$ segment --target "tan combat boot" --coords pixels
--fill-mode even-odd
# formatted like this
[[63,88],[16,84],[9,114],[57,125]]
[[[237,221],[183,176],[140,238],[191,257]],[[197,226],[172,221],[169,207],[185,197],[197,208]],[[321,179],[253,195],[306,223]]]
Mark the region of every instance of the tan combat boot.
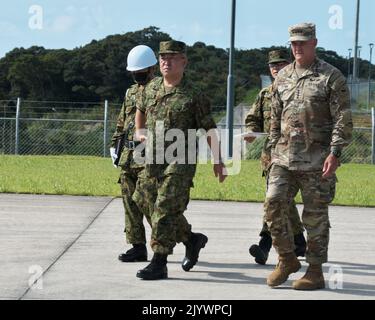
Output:
[[298,271],[301,267],[301,265],[294,252],[286,254],[284,254],[279,256],[279,261],[275,269],[270,275],[267,279],[267,284],[272,287],[278,286],[285,282],[288,278],[289,275]]
[[325,287],[325,284],[322,269],[322,265],[320,264],[310,264],[307,270],[305,275],[300,279],[296,281],[293,282],[293,288],[297,290],[312,290],[321,289]]

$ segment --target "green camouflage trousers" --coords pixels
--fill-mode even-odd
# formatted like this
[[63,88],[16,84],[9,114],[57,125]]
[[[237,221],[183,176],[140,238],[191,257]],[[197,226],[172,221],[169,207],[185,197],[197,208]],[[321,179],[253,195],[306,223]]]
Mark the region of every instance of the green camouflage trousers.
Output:
[[190,195],[190,189],[192,186],[192,178],[177,174],[169,174],[158,178],[152,177],[142,174],[138,181],[136,189],[133,198],[139,207],[144,211],[148,210],[151,214],[151,221],[152,231],[150,244],[152,249],[155,253],[166,254],[172,254],[174,246],[178,243],[187,241],[191,233],[191,226],[187,221],[183,214],[187,207]]
[[142,166],[141,168],[129,168],[125,171],[122,169],[119,182],[121,183],[122,198],[125,211],[125,229],[126,239],[128,243],[133,244],[146,244],[145,231],[143,221],[144,215],[151,226],[151,223],[149,211],[144,208],[138,208],[138,207],[132,198],[133,194],[135,191],[138,178],[143,170]]
[[335,196],[336,175],[326,179],[321,178],[322,171],[292,171],[277,165],[273,165],[270,171],[268,188],[264,205],[267,223],[272,236],[274,246],[279,255],[294,252],[294,244],[293,233],[288,215],[289,209],[288,201],[289,193],[293,199],[300,189],[304,206],[302,216],[302,221],[307,233],[307,242],[306,261],[311,264],[320,264],[327,262],[328,254],[329,232],[330,224],[328,214],[328,206]]

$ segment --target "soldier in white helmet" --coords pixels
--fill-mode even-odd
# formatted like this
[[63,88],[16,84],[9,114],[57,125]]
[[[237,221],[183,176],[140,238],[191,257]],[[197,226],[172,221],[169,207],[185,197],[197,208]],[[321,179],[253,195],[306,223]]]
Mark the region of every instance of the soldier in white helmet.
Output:
[[120,261],[127,262],[147,261],[147,254],[145,233],[145,229],[143,223],[143,216],[150,223],[148,211],[138,207],[132,199],[136,184],[139,177],[144,168],[143,164],[136,163],[133,157],[133,151],[139,142],[133,140],[135,129],[136,101],[147,83],[154,78],[155,65],[157,64],[157,60],[152,49],[144,45],[138,45],[129,52],[127,59],[127,69],[132,74],[135,84],[127,90],[117,122],[116,130],[112,138],[111,143],[110,151],[113,163],[117,167],[121,167],[121,174],[118,182],[121,184],[122,195],[125,212],[125,231],[127,243],[132,244],[133,247],[118,256]]

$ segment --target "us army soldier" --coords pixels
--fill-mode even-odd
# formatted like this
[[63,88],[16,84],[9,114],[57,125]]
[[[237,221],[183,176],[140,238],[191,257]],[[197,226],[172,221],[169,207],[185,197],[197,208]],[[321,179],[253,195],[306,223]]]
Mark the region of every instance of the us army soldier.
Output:
[[[245,120],[246,130],[250,132],[264,132],[269,133],[270,129],[271,111],[272,84],[260,91],[255,102],[250,109]],[[296,256],[304,256],[306,248],[306,242],[303,233],[304,230],[294,199],[290,199],[289,208],[289,217],[294,237],[295,250]],[[253,244],[249,249],[249,253],[254,257],[256,262],[260,264],[265,264],[268,258],[269,252],[272,246],[272,239],[266,221],[265,215],[263,218],[263,227],[259,235],[261,238],[258,244]],[[268,63],[269,68],[272,78],[275,79],[279,71],[290,63],[289,58],[289,54],[287,50],[274,50],[269,52]],[[264,143],[261,156],[261,164],[264,177],[268,180],[268,175],[271,162],[271,150],[268,141],[268,136]],[[251,137],[244,138],[249,142],[252,141]]]
[[310,23],[302,23],[289,28],[290,39],[295,62],[280,71],[275,81],[272,102],[270,144],[272,148],[272,165],[269,176],[269,184],[265,204],[266,218],[273,240],[273,244],[279,255],[279,263],[267,279],[268,286],[274,287],[284,283],[290,274],[298,271],[301,266],[294,252],[293,235],[288,218],[287,193],[291,186],[298,186],[294,192],[293,197],[300,189],[304,206],[302,220],[307,233],[307,243],[306,260],[309,265],[305,275],[300,279],[293,282],[293,288],[299,290],[313,290],[325,287],[322,266],[328,259],[329,228],[328,205],[333,200],[335,193],[336,178],[335,174],[343,147],[349,143],[353,127],[349,99],[349,93],[345,78],[339,70],[316,57],[315,49],[317,44],[315,25]]

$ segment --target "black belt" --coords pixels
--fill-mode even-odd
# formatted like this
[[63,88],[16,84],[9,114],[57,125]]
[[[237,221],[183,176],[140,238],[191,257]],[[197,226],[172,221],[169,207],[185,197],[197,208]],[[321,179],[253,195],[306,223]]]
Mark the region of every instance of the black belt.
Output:
[[132,150],[133,150],[141,143],[140,141],[126,140],[125,139],[124,145],[127,149]]

